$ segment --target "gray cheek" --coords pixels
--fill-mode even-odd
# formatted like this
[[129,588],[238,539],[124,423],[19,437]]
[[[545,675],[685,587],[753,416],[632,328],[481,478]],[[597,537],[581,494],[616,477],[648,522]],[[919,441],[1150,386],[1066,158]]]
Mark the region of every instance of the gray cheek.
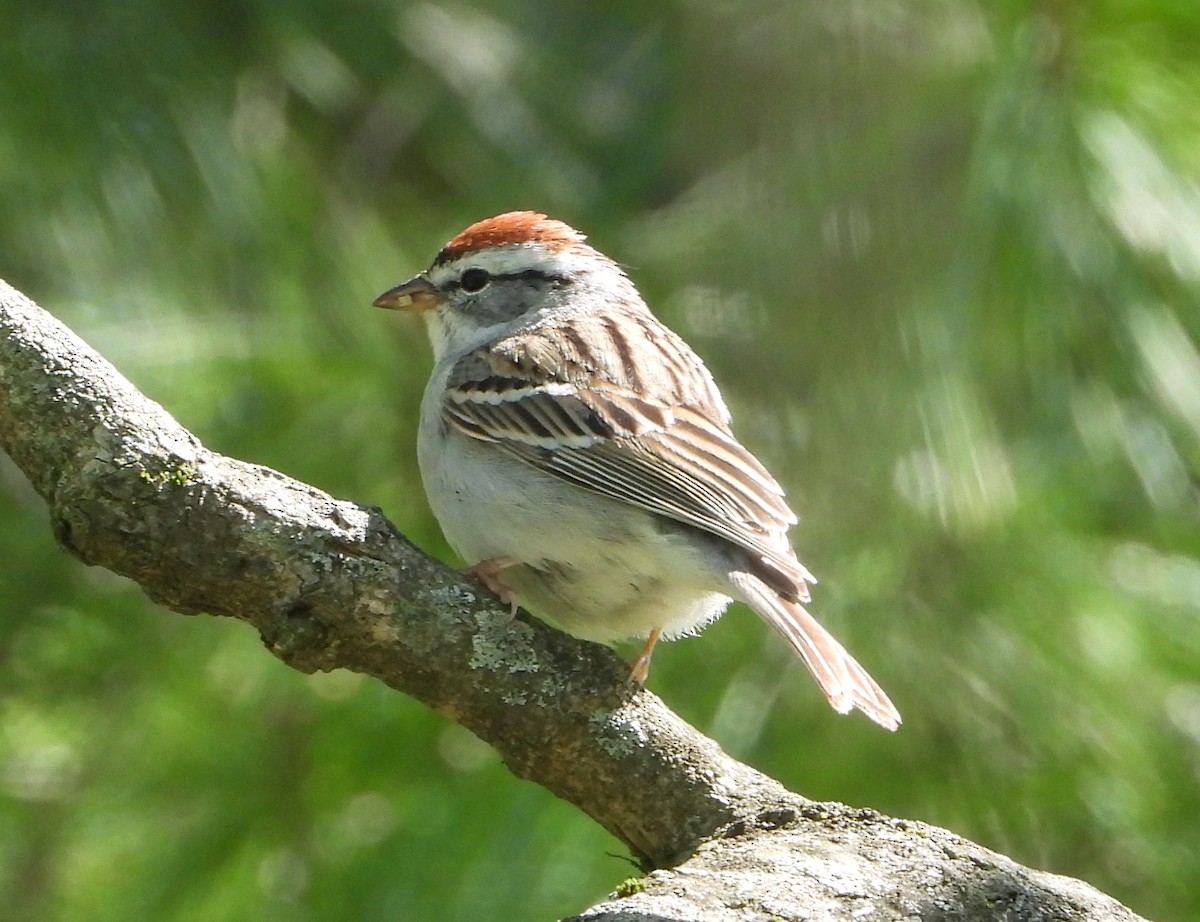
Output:
[[493,323],[504,323],[515,319],[542,307],[552,286],[548,282],[525,280],[496,281],[488,289],[478,295],[477,309]]

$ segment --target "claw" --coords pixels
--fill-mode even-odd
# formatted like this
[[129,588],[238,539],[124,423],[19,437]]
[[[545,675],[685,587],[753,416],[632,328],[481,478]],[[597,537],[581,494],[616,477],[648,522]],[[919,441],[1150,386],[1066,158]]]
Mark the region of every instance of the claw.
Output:
[[501,576],[503,571],[518,564],[520,562],[510,557],[497,557],[480,561],[466,570],[467,574],[482,583],[506,605],[510,606],[510,615],[516,615],[519,606],[513,591],[502,581]]

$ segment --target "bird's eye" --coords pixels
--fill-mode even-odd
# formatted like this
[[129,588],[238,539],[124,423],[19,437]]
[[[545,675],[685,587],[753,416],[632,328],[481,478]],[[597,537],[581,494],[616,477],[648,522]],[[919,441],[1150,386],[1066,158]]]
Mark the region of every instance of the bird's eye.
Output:
[[473,293],[478,292],[488,285],[491,279],[490,275],[486,270],[479,268],[469,268],[463,272],[460,280],[460,284],[463,290],[469,293]]

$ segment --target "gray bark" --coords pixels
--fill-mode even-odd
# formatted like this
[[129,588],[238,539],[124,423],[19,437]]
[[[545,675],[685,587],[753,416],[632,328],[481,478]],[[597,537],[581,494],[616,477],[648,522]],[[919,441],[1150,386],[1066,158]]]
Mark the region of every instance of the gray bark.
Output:
[[0,443],[46,502],[57,541],[80,560],[130,577],[154,600],[177,613],[231,616],[255,626],[269,651],[301,672],[344,668],[371,675],[462,724],[497,749],[512,771],[576,805],[629,846],[653,874],[578,919],[633,920],[882,919],[1133,920],[1134,913],[1083,883],[1027,869],[943,830],[838,805],[811,802],[730,757],[645,690],[628,686],[624,664],[607,648],[570,638],[519,612],[515,618],[478,586],[420,552],[395,531],[379,510],[339,500],[275,471],[212,453],[63,325],[0,280]]

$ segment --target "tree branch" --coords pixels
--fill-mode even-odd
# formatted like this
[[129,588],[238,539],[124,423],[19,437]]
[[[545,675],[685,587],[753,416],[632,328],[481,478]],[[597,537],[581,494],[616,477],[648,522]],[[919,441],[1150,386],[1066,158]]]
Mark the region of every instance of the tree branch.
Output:
[[623,663],[607,648],[570,638],[521,613],[514,618],[460,575],[427,557],[396,533],[380,511],[339,500],[272,470],[214,454],[50,315],[0,280],[0,442],[47,503],[59,544],[81,560],[133,578],[153,600],[177,612],[231,616],[253,624],[273,654],[302,672],[343,668],[371,675],[464,725],[498,750],[512,771],[580,807],[657,870],[638,894],[590,910],[586,919],[744,919],[765,917],[976,919],[1136,919],[1130,911],[1084,884],[1026,869],[943,830],[836,805],[811,803],[722,752],[647,691],[628,686]]

